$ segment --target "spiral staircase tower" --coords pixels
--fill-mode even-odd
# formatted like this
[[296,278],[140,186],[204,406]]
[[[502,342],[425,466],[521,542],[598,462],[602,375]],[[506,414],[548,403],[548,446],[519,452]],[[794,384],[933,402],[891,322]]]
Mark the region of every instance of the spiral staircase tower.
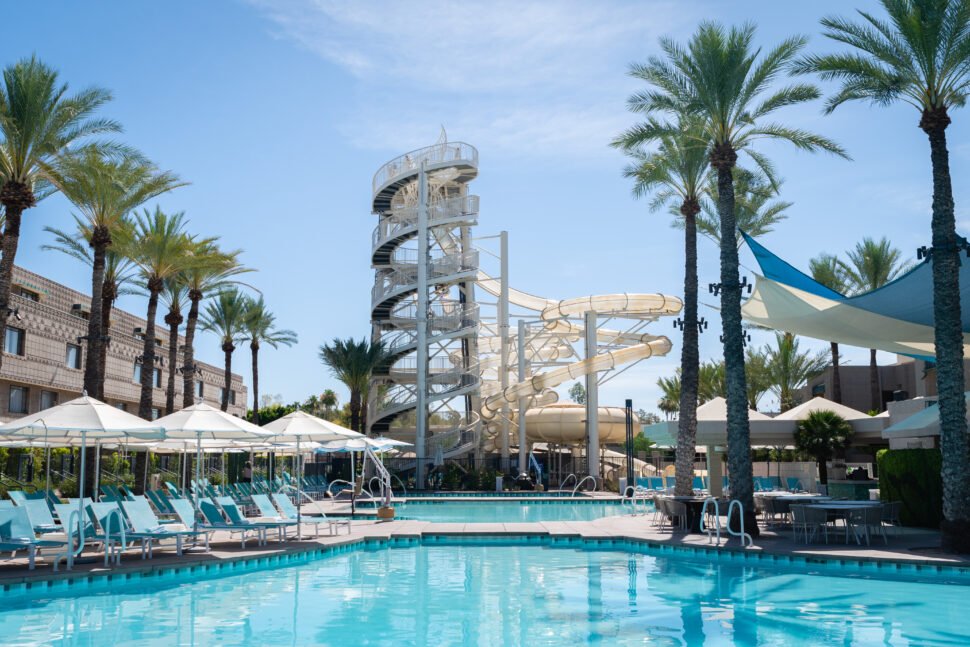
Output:
[[471,229],[477,222],[479,197],[469,194],[468,183],[477,176],[478,150],[465,143],[447,141],[443,134],[437,144],[401,155],[382,166],[373,178],[372,210],[379,218],[373,234],[371,260],[376,275],[371,304],[372,339],[383,341],[387,354],[383,363],[373,371],[368,408],[368,431],[414,443],[417,484],[423,483],[430,462],[472,451],[478,446],[480,397],[477,358],[478,307],[473,289],[478,270],[478,254],[471,245]]

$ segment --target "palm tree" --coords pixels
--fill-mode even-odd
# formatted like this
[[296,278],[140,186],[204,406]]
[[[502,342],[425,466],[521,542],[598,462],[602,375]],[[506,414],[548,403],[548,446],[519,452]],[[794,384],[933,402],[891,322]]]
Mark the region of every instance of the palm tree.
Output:
[[[911,264],[901,264],[901,251],[892,246],[889,240],[883,237],[879,242],[867,237],[847,254],[849,263],[846,268],[848,282],[856,293],[865,293],[882,287],[910,269]],[[881,411],[883,407],[876,355],[876,349],[870,349],[871,410]]]
[[771,390],[772,384],[771,372],[768,361],[768,356],[765,350],[753,347],[747,347],[745,357],[745,373],[749,408],[757,411],[760,399]]
[[819,479],[822,484],[827,484],[827,461],[832,458],[835,452],[845,449],[849,444],[853,432],[852,428],[842,417],[831,411],[824,410],[811,412],[807,418],[798,422],[794,438],[796,449],[812,457],[817,463],[819,471]]
[[252,423],[259,425],[258,401],[258,354],[261,342],[277,349],[281,345],[290,346],[297,343],[297,334],[291,330],[277,329],[275,323],[275,316],[266,308],[262,295],[258,299],[246,298],[243,328],[244,337],[249,339],[252,358],[253,418]]
[[[67,96],[67,84],[59,84],[57,71],[33,57],[23,59],[3,70],[3,83],[0,87],[0,201],[4,208],[5,215],[0,264],[0,329],[4,328],[7,320],[11,278],[19,241],[22,212],[31,207],[53,187],[60,187],[61,180],[58,168],[71,148],[92,135],[109,132],[120,132],[120,126],[113,121],[93,117],[94,113],[111,99],[110,92],[100,88],[90,88],[73,95]],[[125,148],[116,144],[88,142],[85,149],[100,152],[126,152]]]
[[[745,526],[755,530],[753,487],[747,408],[738,252],[735,242],[736,218],[733,172],[739,152],[746,152],[771,183],[775,182],[771,163],[751,146],[757,139],[780,139],[808,151],[823,150],[846,156],[840,146],[822,136],[776,123],[765,123],[766,118],[780,108],[819,98],[820,92],[814,85],[804,83],[772,88],[806,44],[805,37],[791,37],[759,58],[760,50],[753,49],[754,25],[748,24],[728,30],[713,22],[703,22],[685,48],[667,37],[659,41],[666,57],[651,57],[647,63],[633,65],[631,74],[653,86],[630,97],[630,109],[641,114],[696,114],[702,122],[706,140],[712,144],[708,159],[718,178],[718,211],[721,235],[720,255],[721,265],[720,294],[727,394],[728,454],[732,497],[740,500],[748,516]],[[669,126],[652,117],[623,136],[631,145],[656,141],[671,131]]]
[[321,395],[319,399],[320,403],[325,409],[325,417],[327,420],[331,420],[333,410],[338,404],[338,399],[336,393],[330,389],[326,389]]
[[233,287],[222,290],[213,301],[208,303],[201,322],[202,330],[215,333],[219,336],[222,349],[225,357],[224,374],[224,386],[221,399],[221,410],[227,412],[231,389],[231,370],[232,354],[236,348],[235,344],[241,341],[244,337],[244,328],[246,320],[246,312],[247,298],[237,288]]
[[146,201],[184,184],[173,173],[160,171],[139,156],[113,159],[93,149],[86,149],[77,154],[67,156],[59,170],[59,186],[61,191],[83,215],[89,235],[86,240],[92,249],[92,282],[90,312],[87,335],[87,360],[85,364],[84,388],[96,398],[103,398],[102,388],[104,379],[99,360],[106,331],[102,327],[102,296],[108,247],[113,244],[113,232],[126,225],[126,216]]
[[801,351],[799,341],[793,334],[785,332],[775,332],[775,347],[766,346],[765,351],[767,372],[771,383],[771,390],[780,402],[780,410],[784,412],[795,406],[794,397],[795,390],[822,371],[828,362],[828,355],[826,351],[814,353],[810,351]]
[[342,340],[337,338],[332,343],[319,346],[319,356],[322,363],[328,367],[336,378],[346,386],[350,392],[349,406],[351,414],[350,428],[355,431],[361,431],[361,416],[362,398],[367,392],[372,371],[384,357],[385,351],[382,341],[368,342],[365,338],[358,342],[352,338]]
[[196,396],[195,379],[194,340],[201,302],[207,297],[239,283],[234,277],[254,270],[244,267],[238,260],[241,250],[226,252],[219,249],[214,238],[195,241],[190,245],[188,265],[181,275],[187,288],[190,307],[186,320],[182,370],[183,376],[183,407],[188,407],[194,404]]
[[[811,276],[817,282],[841,295],[845,295],[849,290],[849,280],[847,266],[836,255],[824,253],[810,260],[809,265]],[[833,384],[832,401],[842,403],[841,385],[839,362],[839,346],[837,342],[831,342],[831,355],[833,370]]]
[[[635,179],[634,196],[639,197],[655,192],[649,208],[654,211],[665,205],[672,205],[677,223],[682,223],[685,231],[684,307],[681,323],[683,335],[676,463],[676,495],[688,495],[693,491],[694,459],[696,444],[699,351],[698,346],[698,319],[697,226],[696,217],[700,210],[699,201],[708,166],[707,160],[708,150],[698,123],[685,117],[679,122],[678,135],[668,135],[661,138],[659,148],[651,152],[634,149],[628,151],[635,163],[625,169],[625,176]],[[621,146],[625,143],[619,140],[615,144]]]
[[663,412],[668,419],[679,410],[679,405],[681,397],[681,372],[678,367],[675,377],[660,377],[657,381],[657,386],[662,390],[662,395],[657,404],[658,408]]
[[[783,181],[776,178],[773,185],[761,174],[735,167],[734,172],[736,239],[739,250],[742,243],[741,230],[755,238],[771,232],[776,224],[788,217],[784,212],[794,203],[771,199],[780,192]],[[717,177],[711,175],[704,192],[709,199],[703,200],[697,221],[698,231],[720,245],[720,221],[717,209]]]
[[819,73],[822,78],[841,82],[841,90],[827,101],[828,113],[846,101],[865,100],[875,105],[890,105],[901,100],[920,111],[919,126],[929,138],[933,181],[932,220],[932,264],[937,375],[941,420],[942,475],[944,491],[942,538],[945,547],[970,553],[970,468],[966,422],[961,303],[958,277],[961,245],[955,227],[954,204],[945,131],[951,121],[948,110],[965,105],[970,83],[970,3],[963,0],[881,0],[889,21],[861,12],[861,25],[841,18],[826,18],[822,22],[827,37],[855,48],[852,53],[807,57],[798,67],[798,71]]
[[176,374],[178,366],[179,327],[184,319],[181,313],[188,302],[188,290],[184,283],[182,273],[179,274],[167,277],[164,281],[164,287],[160,297],[163,303],[169,309],[163,320],[169,328],[169,344],[168,355],[169,367],[166,388],[166,395],[165,416],[175,411],[175,392]]
[[[160,295],[164,289],[166,279],[177,276],[185,267],[191,239],[184,231],[185,221],[183,213],[167,215],[157,206],[154,212],[146,209],[143,214],[137,214],[135,220],[135,235],[130,251],[132,260],[139,270],[140,280],[147,289],[149,297],[144,335],[143,354],[138,360],[142,367],[140,377],[141,390],[138,415],[147,420],[152,419],[152,399],[154,384],[154,373],[157,357],[155,352],[156,342],[156,315]],[[178,345],[177,338],[168,342]]]

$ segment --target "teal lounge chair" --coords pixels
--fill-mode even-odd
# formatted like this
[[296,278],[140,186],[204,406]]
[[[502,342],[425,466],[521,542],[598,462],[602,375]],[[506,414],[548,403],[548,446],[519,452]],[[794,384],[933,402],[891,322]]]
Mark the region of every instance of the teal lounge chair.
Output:
[[109,555],[113,557],[116,564],[120,564],[122,552],[127,548],[129,542],[133,543],[137,541],[141,543],[141,554],[142,560],[151,555],[151,543],[153,539],[153,535],[134,532],[128,524],[117,502],[95,502],[90,505],[100,526],[105,540],[105,564],[108,565]]
[[330,535],[338,534],[334,530],[342,525],[346,526],[349,535],[351,531],[351,518],[342,519],[330,518],[324,514],[316,515],[299,515],[296,507],[290,500],[288,496],[282,493],[274,493],[272,497],[280,511],[287,518],[295,520],[299,518],[300,522],[314,524],[315,528],[315,536],[319,536],[319,525],[324,523],[328,524]]
[[[184,537],[196,538],[200,535],[205,537],[206,550],[208,550],[208,534],[202,531],[188,530],[183,531],[168,529],[163,526],[152,511],[146,499],[145,500],[123,501],[121,505],[126,513],[133,531],[141,535],[150,535],[154,541],[160,542],[165,539],[175,539],[177,555],[182,556],[182,545]],[[148,556],[152,557],[151,542],[148,543]]]
[[40,534],[56,532],[62,532],[62,527],[56,523],[52,515],[46,499],[26,499],[19,507],[24,508],[30,521],[35,533]]
[[[219,497],[215,501],[224,511],[231,524],[238,526],[247,526],[262,527],[266,529],[275,528],[279,534],[279,543],[284,542],[286,537],[286,528],[293,526],[294,524],[290,522],[268,521],[253,521],[245,517],[230,497]],[[264,531],[263,541],[266,542],[266,536]]]
[[250,532],[256,532],[258,545],[263,545],[265,541],[266,527],[247,523],[237,524],[226,520],[214,502],[204,498],[199,500],[199,509],[206,521],[205,530],[224,530],[231,534],[239,533],[242,541],[242,548],[245,549],[246,545],[246,534]]
[[32,571],[35,567],[35,557],[43,548],[63,548],[67,543],[59,541],[38,540],[35,535],[26,509],[21,506],[6,510],[0,510],[0,552],[12,552],[12,557],[20,550],[26,550],[28,554],[28,568]]
[[799,479],[797,478],[788,477],[786,480],[787,488],[793,491],[797,491],[802,489],[802,487]]

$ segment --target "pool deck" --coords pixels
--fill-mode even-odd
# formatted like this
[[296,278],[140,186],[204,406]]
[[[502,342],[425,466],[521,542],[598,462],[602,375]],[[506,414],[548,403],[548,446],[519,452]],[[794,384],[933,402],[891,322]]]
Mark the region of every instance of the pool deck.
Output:
[[[103,555],[99,553],[94,563],[77,565],[70,571],[53,572],[50,563],[55,551],[39,556],[35,570],[28,570],[26,557],[0,562],[0,586],[6,587],[26,582],[82,577],[92,574],[144,572],[211,564],[218,561],[245,560],[367,541],[435,536],[542,536],[638,542],[658,546],[679,546],[702,550],[758,552],[762,554],[804,558],[808,560],[844,560],[918,565],[928,567],[956,567],[970,572],[970,556],[943,553],[939,548],[939,533],[930,530],[902,529],[898,537],[890,536],[888,546],[876,537],[870,547],[838,542],[805,544],[793,541],[790,530],[773,531],[763,529],[754,546],[742,549],[736,536],[722,542],[720,547],[709,544],[707,535],[658,530],[651,522],[651,515],[624,514],[590,521],[565,521],[525,523],[438,523],[415,520],[378,521],[366,519],[353,521],[351,533],[342,528],[339,535],[312,538],[313,526],[304,526],[305,538],[300,542],[291,537],[283,543],[276,542],[272,532],[267,546],[257,546],[254,540],[248,541],[245,551],[238,540],[219,530],[212,535],[209,552],[191,552],[177,558],[172,544],[155,548],[153,560],[141,560],[139,548],[133,547],[124,553],[121,566],[104,567]],[[336,512],[343,503],[325,505],[328,511]],[[314,506],[305,506],[304,513],[314,513]]]

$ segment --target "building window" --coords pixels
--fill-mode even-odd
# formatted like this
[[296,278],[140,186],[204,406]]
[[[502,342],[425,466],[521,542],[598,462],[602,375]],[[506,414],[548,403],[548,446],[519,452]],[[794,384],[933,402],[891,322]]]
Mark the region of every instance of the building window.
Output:
[[23,329],[7,326],[5,333],[5,344],[4,349],[6,353],[24,356],[25,332]]
[[204,396],[204,383],[200,380],[201,381],[197,381],[197,394],[199,398],[203,398]]
[[31,301],[38,302],[40,301],[40,297],[39,293],[25,288],[20,286],[15,286],[13,292],[14,294]]
[[58,393],[53,391],[41,390],[41,410],[45,410],[55,406],[58,404]]
[[119,402],[115,404],[115,407],[122,411],[127,411],[127,404],[123,402]]
[[[155,368],[153,372],[153,386],[159,389],[162,385],[162,370],[159,368]],[[141,380],[141,373],[142,365],[137,363],[134,366],[133,381],[140,384]]]
[[27,408],[28,398],[28,387],[10,385],[8,411],[11,413],[24,414],[28,412]]
[[162,370],[159,368],[154,368],[154,386],[159,389],[162,385]]
[[152,408],[151,411],[151,419],[153,420],[157,420],[160,416],[162,411],[158,408]]
[[[236,405],[236,394],[235,390],[229,390],[229,404]],[[225,389],[223,386],[220,390],[220,402],[222,402],[225,396]]]
[[77,345],[68,343],[66,346],[66,366],[70,368],[77,369],[81,369],[81,347]]

